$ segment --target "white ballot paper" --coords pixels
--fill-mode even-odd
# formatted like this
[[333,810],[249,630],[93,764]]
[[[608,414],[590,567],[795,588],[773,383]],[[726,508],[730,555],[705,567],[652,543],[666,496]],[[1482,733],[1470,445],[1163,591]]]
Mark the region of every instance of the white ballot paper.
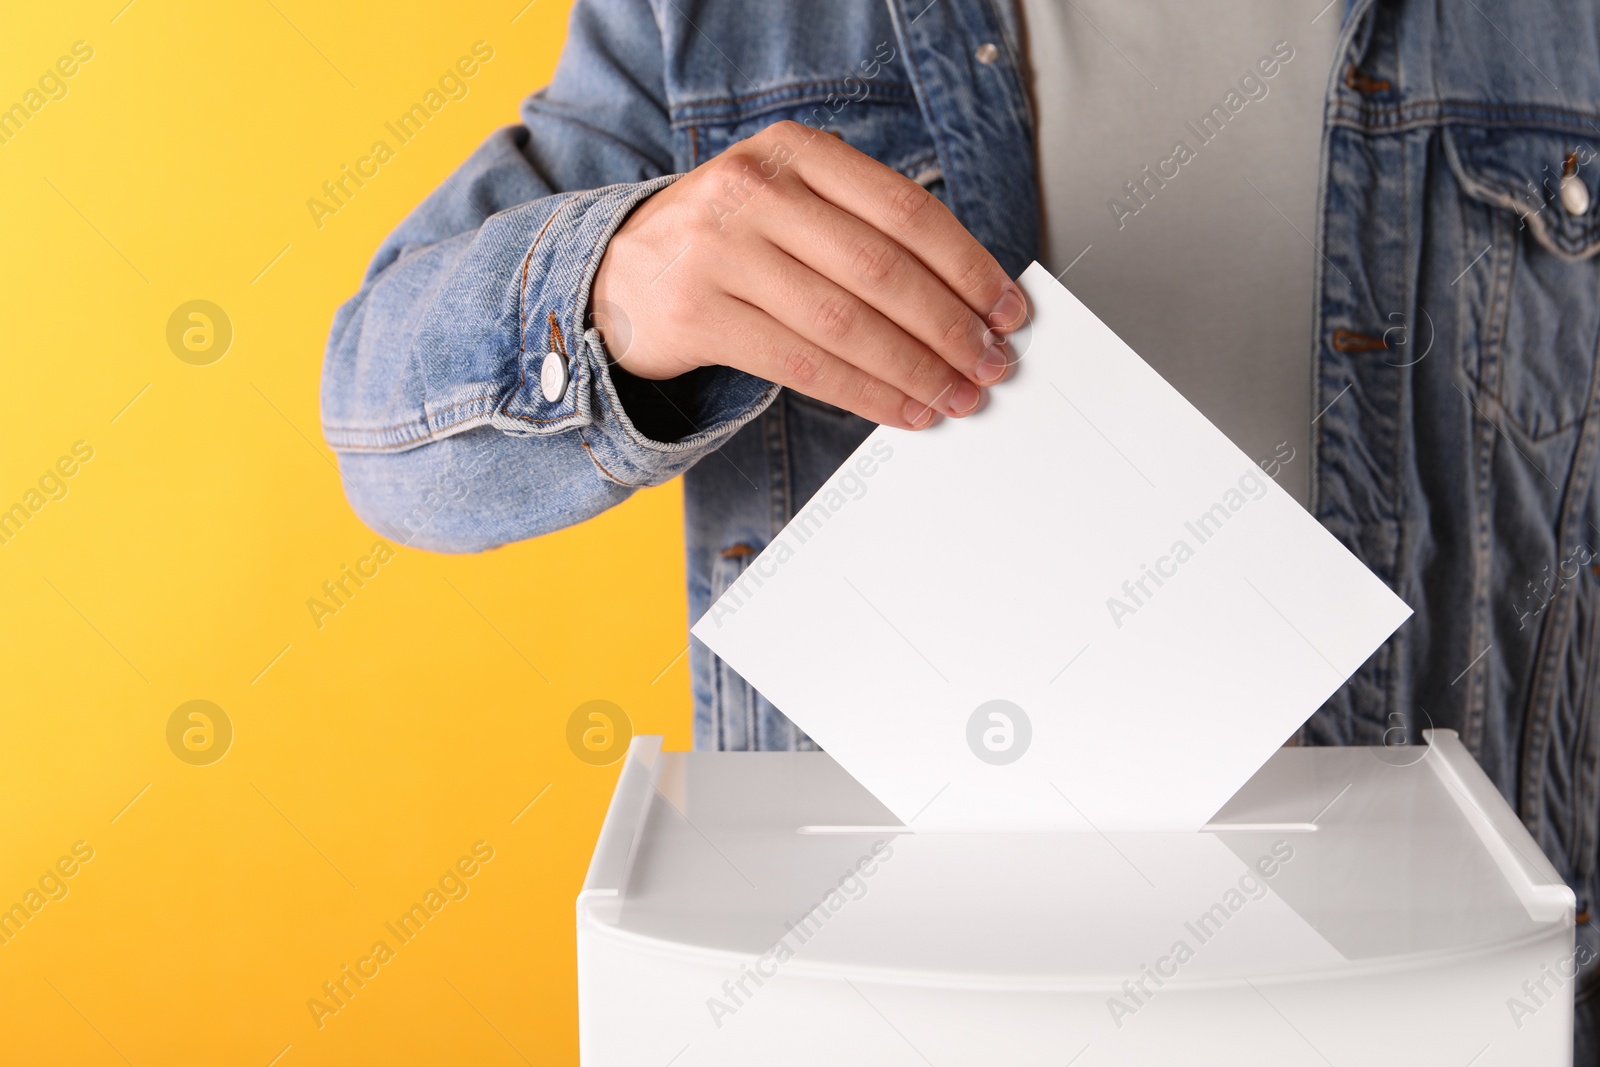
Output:
[[1032,319],[1011,341],[1018,363],[977,414],[917,432],[878,427],[691,630],[783,711],[914,831],[1196,831],[1408,616],[1411,610],[1255,464],[1037,263],[1021,276]]

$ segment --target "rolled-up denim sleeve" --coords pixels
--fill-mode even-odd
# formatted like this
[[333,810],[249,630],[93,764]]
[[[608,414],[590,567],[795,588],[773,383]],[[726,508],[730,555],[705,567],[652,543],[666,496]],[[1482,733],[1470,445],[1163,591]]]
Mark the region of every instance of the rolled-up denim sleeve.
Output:
[[[347,495],[358,514],[379,532],[402,543],[443,551],[477,551],[585,520],[626,498],[637,487],[662,483],[686,469],[760,412],[777,392],[767,381],[724,367],[698,372],[691,388],[674,390],[674,416],[686,431],[670,440],[650,438],[625,408],[601,337],[586,321],[592,279],[609,239],[635,206],[674,180],[658,26],[644,0],[579,0],[553,84],[524,103],[522,124],[496,132],[383,243],[358,292],[336,315],[325,359],[322,387],[323,434],[338,454]],[[565,388],[550,397],[540,383],[543,361],[554,350],[568,370]]]

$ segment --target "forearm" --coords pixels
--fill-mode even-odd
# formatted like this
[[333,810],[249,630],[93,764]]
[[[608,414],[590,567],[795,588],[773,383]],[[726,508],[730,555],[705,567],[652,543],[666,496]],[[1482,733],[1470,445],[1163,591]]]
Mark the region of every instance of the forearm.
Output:
[[[633,487],[664,482],[690,465],[759,411],[776,391],[760,380],[732,370],[706,370],[689,382],[655,385],[625,378],[620,398],[608,353],[587,319],[592,276],[613,232],[638,203],[674,180],[668,125],[659,81],[660,43],[653,19],[639,0],[579,0],[564,58],[552,85],[524,103],[523,124],[496,133],[397,228],[378,251],[359,291],[337,314],[327,352],[322,391],[324,434],[340,455],[348,495],[367,522],[410,544],[450,551],[481,549],[577,522],[623,499]],[[557,351],[566,374],[548,397],[540,376],[550,351]]]
[[[330,345],[323,397],[325,434],[340,454],[347,492],[358,513],[377,530],[411,545],[445,551],[476,551],[584,520],[626,498],[632,488],[664,482],[688,467],[770,403],[776,389],[764,381],[727,368],[707,368],[678,384],[623,381],[624,402],[599,335],[584,322],[594,264],[611,233],[634,204],[671,178],[575,194],[557,194],[498,213],[474,230],[428,246],[403,248],[341,313]],[[542,362],[553,349],[568,369],[566,386],[553,400],[540,384]]]

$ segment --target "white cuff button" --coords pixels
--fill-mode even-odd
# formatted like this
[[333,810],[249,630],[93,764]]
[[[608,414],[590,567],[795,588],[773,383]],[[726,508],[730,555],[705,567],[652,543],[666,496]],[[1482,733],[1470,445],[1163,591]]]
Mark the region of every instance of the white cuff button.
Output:
[[557,352],[547,352],[543,358],[540,369],[540,382],[543,395],[547,401],[553,403],[559,401],[566,391],[569,380],[566,362]]

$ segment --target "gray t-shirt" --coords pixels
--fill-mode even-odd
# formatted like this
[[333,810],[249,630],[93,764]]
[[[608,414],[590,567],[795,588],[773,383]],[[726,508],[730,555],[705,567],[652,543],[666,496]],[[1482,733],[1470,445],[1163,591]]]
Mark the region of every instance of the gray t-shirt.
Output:
[[1252,458],[1261,462],[1302,505],[1308,500],[1311,393],[1314,226],[1323,105],[1338,29],[1339,5],[1317,0],[1022,0],[1038,132],[1046,246],[1044,263],[1067,287]]

